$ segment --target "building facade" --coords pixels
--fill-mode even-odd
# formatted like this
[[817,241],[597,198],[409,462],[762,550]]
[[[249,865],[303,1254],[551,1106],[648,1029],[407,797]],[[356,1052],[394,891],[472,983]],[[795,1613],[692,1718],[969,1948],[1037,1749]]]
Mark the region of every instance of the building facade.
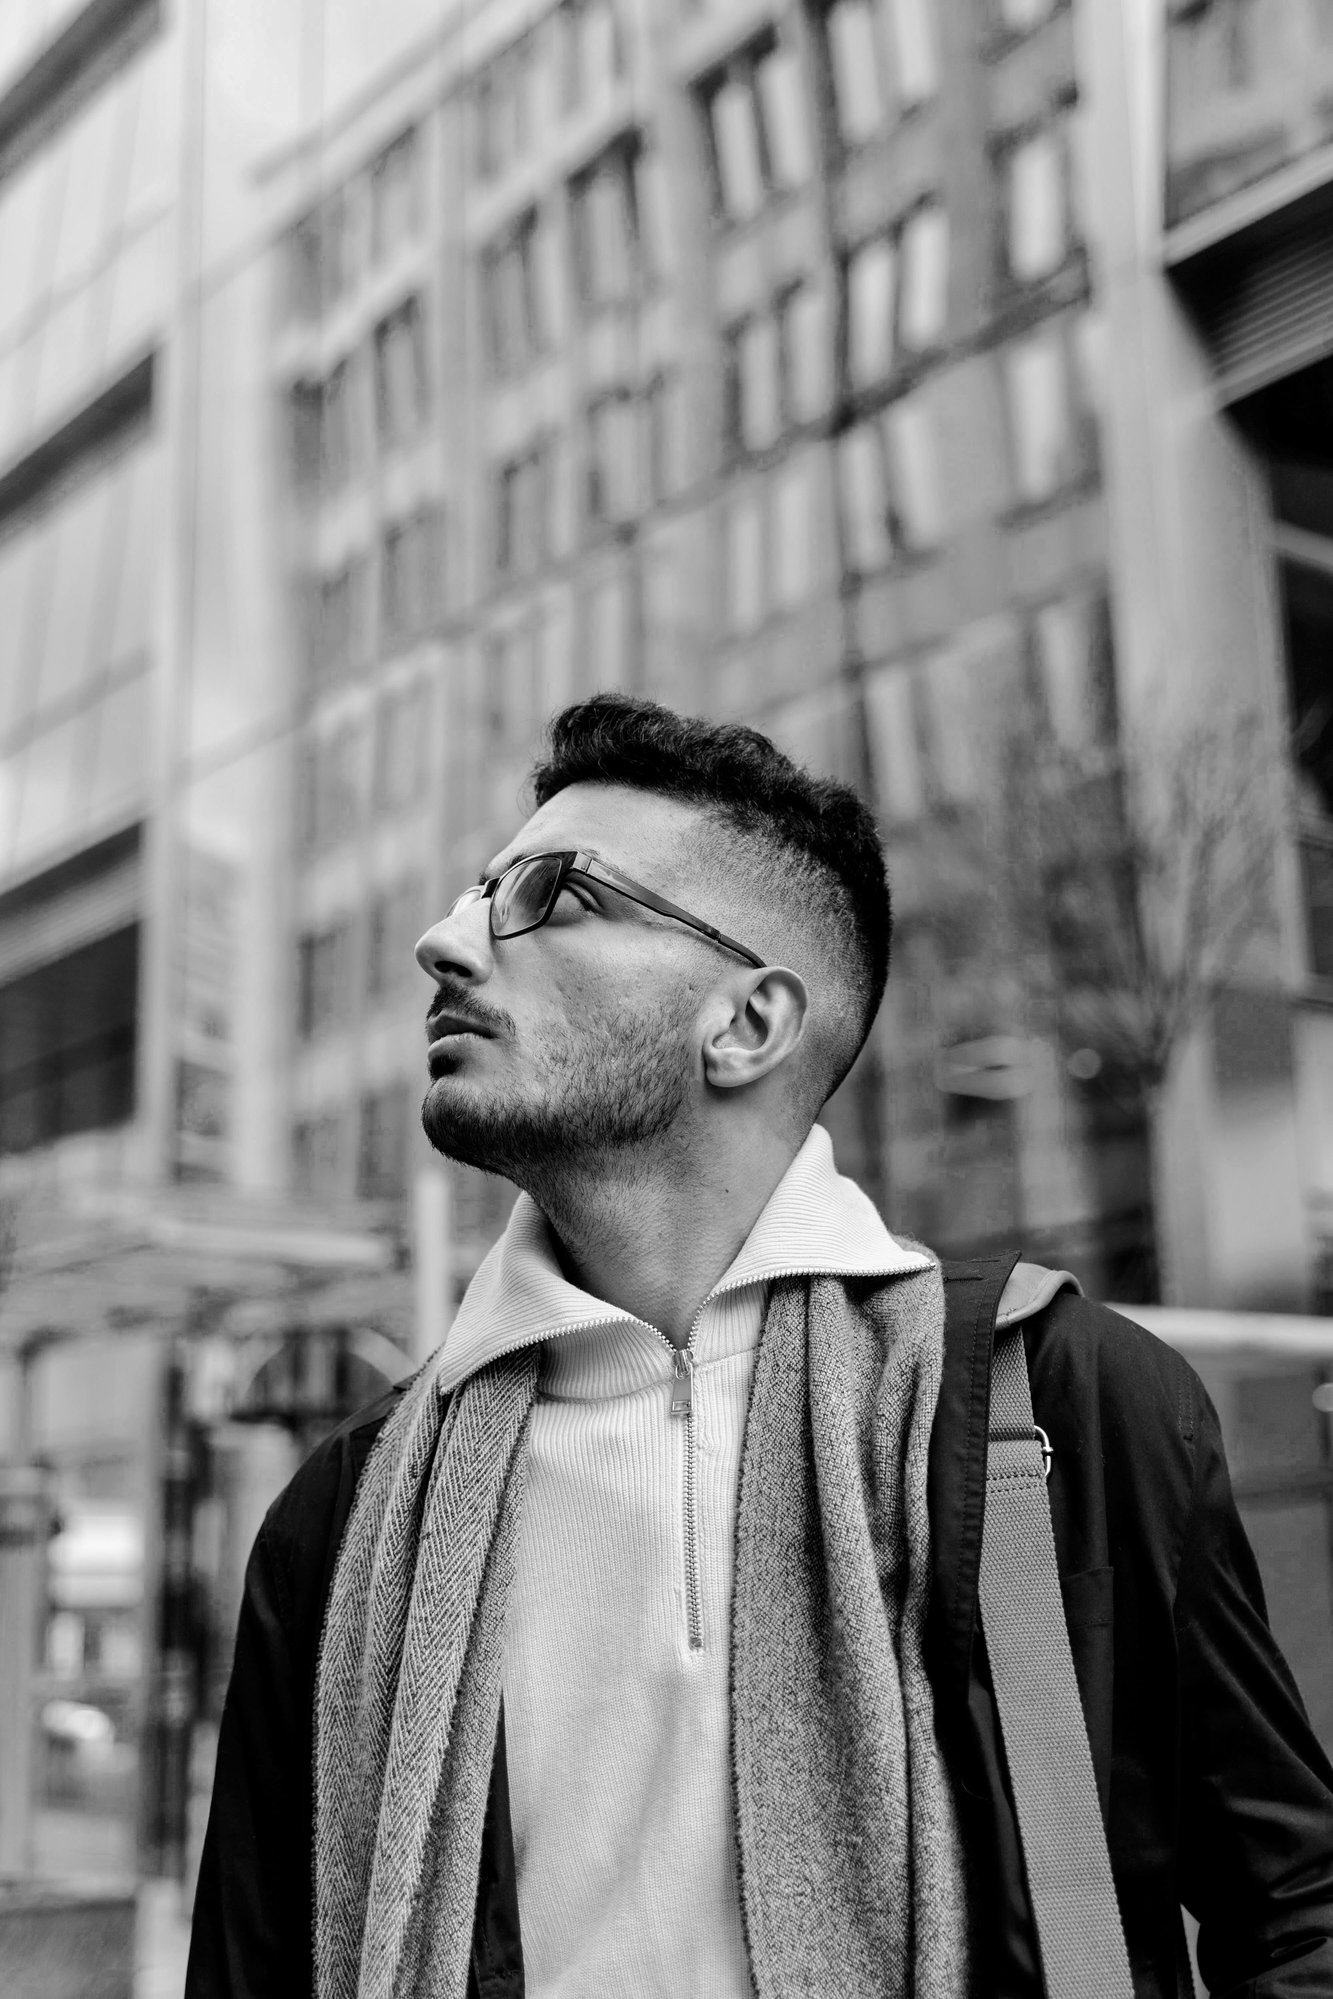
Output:
[[[276,164],[275,402],[284,413],[291,641],[302,678],[292,1153],[298,1184],[325,1197],[401,1189],[424,1169],[411,1131],[419,1068],[394,989],[408,937],[508,834],[544,716],[578,694],[616,686],[763,727],[810,764],[853,780],[878,809],[896,853],[898,961],[876,1037],[830,1112],[844,1160],[908,1227],[959,1251],[1021,1236],[1125,1296],[1148,1281],[1145,1137],[1031,1030],[1021,981],[969,946],[996,928],[997,898],[984,881],[942,918],[932,828],[951,825],[974,867],[985,836],[977,801],[1016,749],[1017,718],[1080,753],[1114,737],[1110,547],[1098,414],[1101,326],[1079,165],[1082,115],[1074,12],[1059,4],[929,7],[914,0],[639,8],[597,3],[430,12],[414,48]],[[460,1173],[450,1199],[458,1274],[464,1278],[504,1212],[505,1190]]]
[[[0,1144],[0,1187],[18,1244],[0,1314],[9,1456],[47,1463],[67,1525],[42,1688],[113,1707],[144,1753],[142,1848],[152,1867],[184,1865],[188,1746],[216,1712],[244,1552],[268,1498],[319,1431],[434,1344],[510,1202],[506,1185],[432,1160],[417,1127],[427,997],[411,944],[512,832],[546,715],[610,686],[764,728],[803,761],[855,783],[884,826],[898,907],[894,971],[873,1040],[826,1113],[840,1157],[901,1228],[955,1255],[1015,1242],[1109,1296],[1298,1310],[1321,1300],[1333,1193],[1325,606],[1326,259],[1320,49],[1277,59],[1306,19],[1294,0],[1166,8],[1141,0],[453,0],[9,0],[0,29]],[[1159,1091],[1069,993],[1134,991],[1120,945],[1139,943],[1131,767],[1225,710],[1252,724],[1261,776],[1297,742],[1299,819],[1272,834],[1267,902],[1181,1029]],[[1256,1392],[1217,1379],[1307,1695],[1326,1647],[1327,1439],[1305,1366]]]

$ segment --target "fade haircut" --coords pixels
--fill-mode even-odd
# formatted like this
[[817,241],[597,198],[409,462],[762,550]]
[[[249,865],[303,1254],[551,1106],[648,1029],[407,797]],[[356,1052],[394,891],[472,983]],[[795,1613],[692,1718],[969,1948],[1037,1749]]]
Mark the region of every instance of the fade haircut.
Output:
[[828,1052],[825,1097],[841,1082],[864,1044],[883,996],[890,958],[891,904],[885,863],[873,816],[848,786],[803,769],[754,728],[681,715],[657,703],[616,693],[601,693],[559,711],[547,726],[548,755],[533,767],[529,782],[538,808],[573,783],[603,783],[629,787],[696,805],[732,843],[732,852],[758,893],[792,912],[843,989],[845,1026]]

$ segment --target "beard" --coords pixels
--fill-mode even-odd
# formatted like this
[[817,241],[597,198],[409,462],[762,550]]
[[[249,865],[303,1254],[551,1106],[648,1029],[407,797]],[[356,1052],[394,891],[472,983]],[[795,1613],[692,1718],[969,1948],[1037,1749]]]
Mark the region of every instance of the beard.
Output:
[[523,1083],[478,1083],[459,1075],[436,1079],[422,1104],[421,1122],[430,1144],[447,1159],[504,1177],[529,1191],[569,1167],[642,1150],[671,1131],[689,1095],[691,1066],[684,1031],[694,1004],[661,1002],[648,1016],[582,1021],[575,1040],[546,1054],[540,1076]]

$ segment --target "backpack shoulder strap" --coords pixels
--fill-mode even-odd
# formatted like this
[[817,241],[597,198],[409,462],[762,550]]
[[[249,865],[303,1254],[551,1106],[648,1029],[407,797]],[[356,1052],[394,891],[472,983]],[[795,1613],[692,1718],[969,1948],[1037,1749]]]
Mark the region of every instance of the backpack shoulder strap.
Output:
[[1063,1608],[1046,1483],[1043,1437],[1035,1425],[1021,1324],[1032,1310],[1017,1312],[1008,1325],[1001,1300],[992,1372],[985,1511],[980,1568],[980,1608],[1041,1955],[1047,1999],[1133,1999],[1133,1986]]

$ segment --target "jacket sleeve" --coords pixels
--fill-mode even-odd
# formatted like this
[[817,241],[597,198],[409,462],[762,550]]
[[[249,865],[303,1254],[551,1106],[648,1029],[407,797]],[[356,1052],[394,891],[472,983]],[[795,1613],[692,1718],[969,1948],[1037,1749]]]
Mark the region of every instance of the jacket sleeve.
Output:
[[1193,1501],[1179,1575],[1176,1616],[1182,1726],[1181,1897],[1200,1923],[1199,1968],[1214,1999],[1309,1999],[1333,1992],[1333,1772],[1309,1725],[1294,1680],[1269,1630],[1259,1571],[1234,1502],[1215,1411],[1199,1384]]
[[221,1721],[213,1792],[196,1893],[184,1999],[304,1999],[311,1991],[311,1871],[310,1700],[301,1666],[302,1642],[280,1544],[269,1518],[259,1532],[247,1569],[232,1672]]

